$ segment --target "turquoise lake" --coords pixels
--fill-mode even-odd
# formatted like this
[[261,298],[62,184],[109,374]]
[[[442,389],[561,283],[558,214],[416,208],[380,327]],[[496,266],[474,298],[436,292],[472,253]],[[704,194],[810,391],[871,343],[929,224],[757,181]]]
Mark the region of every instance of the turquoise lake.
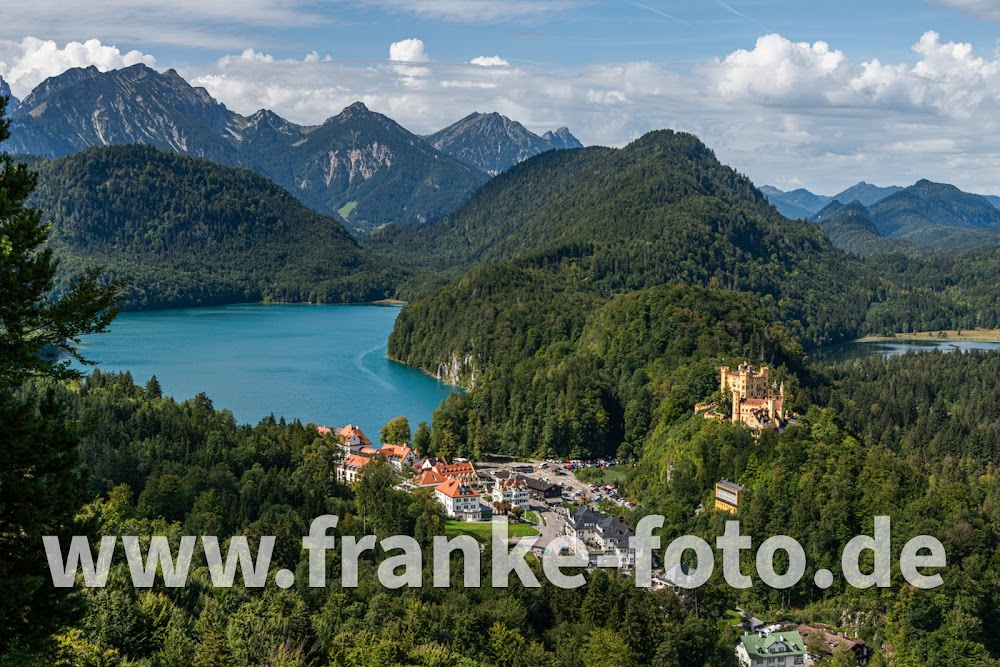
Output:
[[253,304],[120,314],[108,333],[87,338],[81,348],[84,356],[106,371],[130,371],[137,384],[156,374],[166,394],[183,401],[205,391],[217,409],[228,408],[239,422],[254,424],[268,415],[332,426],[357,423],[374,442],[382,425],[394,417],[405,414],[414,429],[418,421],[430,421],[432,413],[446,395],[457,389],[386,357],[386,343],[400,309],[392,306],[360,305],[277,305]]

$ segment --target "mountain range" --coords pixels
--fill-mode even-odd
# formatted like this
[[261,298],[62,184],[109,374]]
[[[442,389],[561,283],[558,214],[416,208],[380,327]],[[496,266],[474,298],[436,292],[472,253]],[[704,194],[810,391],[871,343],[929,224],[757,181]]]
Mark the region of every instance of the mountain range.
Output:
[[868,206],[857,200],[846,205],[835,199],[812,218],[824,228],[838,247],[863,255],[900,251],[905,254],[924,254],[929,250],[946,250],[1000,247],[1000,210],[986,197],[963,192],[953,185],[922,180]]
[[476,112],[426,138],[434,147],[470,166],[492,175],[496,175],[533,156],[548,150],[582,148],[582,144],[565,128],[539,136],[531,132],[521,124],[494,112],[485,114]]
[[783,191],[767,184],[760,189],[772,204],[785,216],[794,219],[809,219],[830,203],[836,201],[846,204],[859,200],[864,206],[870,206],[885,198],[903,189],[899,186],[879,187],[863,181],[831,197],[815,194],[804,188],[788,191]]
[[[489,175],[543,150],[580,145],[565,128],[538,138],[513,121],[488,113],[486,123],[448,128],[443,151],[389,119],[356,102],[319,126],[298,126],[265,109],[245,118],[215,100],[204,88],[193,87],[173,70],[160,73],[141,63],[124,69],[101,72],[94,67],[71,69],[42,83],[10,112],[12,137],[4,147],[10,152],[51,158],[66,156],[89,147],[139,142],[227,165],[249,168],[270,178],[318,212],[340,217],[358,235],[384,224],[421,225],[452,210],[489,179]],[[520,127],[524,132],[490,132],[487,127],[498,123],[504,127]]]

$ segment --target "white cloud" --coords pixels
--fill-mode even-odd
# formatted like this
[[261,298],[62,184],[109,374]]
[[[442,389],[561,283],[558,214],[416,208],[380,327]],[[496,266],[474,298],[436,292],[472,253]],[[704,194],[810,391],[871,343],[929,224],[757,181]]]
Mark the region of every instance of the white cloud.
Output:
[[275,29],[327,25],[333,20],[319,12],[314,0],[241,0],[237,9],[230,0],[89,0],[85,2],[68,2],[64,0],[31,0],[31,2],[6,3],[0,27],[0,39],[20,40],[24,35],[39,34],[48,39],[71,41],[82,35],[93,35],[106,42],[152,45],[170,44],[215,49],[239,49],[248,42],[246,38],[256,28]]
[[393,11],[412,13],[421,16],[459,22],[496,22],[531,19],[550,17],[585,3],[578,0],[365,0],[365,4],[376,6]]
[[1000,20],[1000,5],[994,0],[933,0],[938,4],[953,7],[969,13],[975,16],[989,20]]
[[825,42],[807,43],[795,43],[775,33],[758,38],[754,50],[739,50],[732,53],[723,60],[716,60],[712,73],[715,78],[718,92],[725,97],[751,98],[766,101],[780,102],[790,99],[811,100],[829,86],[846,58],[841,51],[831,49]]
[[425,46],[422,40],[414,38],[409,38],[391,44],[389,50],[389,60],[396,62],[417,63],[430,61],[425,49]]
[[140,63],[152,66],[156,63],[155,57],[135,50],[124,53],[115,46],[102,44],[99,40],[93,39],[82,42],[70,42],[60,49],[55,41],[27,37],[18,42],[0,41],[0,75],[8,82],[16,96],[23,97],[45,79],[62,73],[71,68],[94,66],[103,71],[125,67]]
[[511,64],[506,60],[497,55],[498,56],[480,56],[473,58],[469,63],[483,67],[507,67]]
[[1000,60],[991,61],[975,56],[972,44],[941,41],[939,33],[928,30],[912,48],[919,58],[914,64],[883,64],[877,60],[859,63],[851,62],[842,51],[832,49],[824,42],[796,43],[774,33],[759,38],[753,50],[739,50],[722,59],[717,59],[703,71],[722,98],[775,106],[845,108],[876,108],[888,110],[926,111],[957,118],[968,118],[985,101],[996,97],[1000,89]]

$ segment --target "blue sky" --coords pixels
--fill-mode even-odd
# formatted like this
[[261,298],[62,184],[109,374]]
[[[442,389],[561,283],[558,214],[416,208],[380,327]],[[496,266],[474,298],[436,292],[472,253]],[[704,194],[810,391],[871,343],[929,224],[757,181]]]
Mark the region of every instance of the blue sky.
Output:
[[0,13],[0,73],[21,97],[40,81],[71,66],[94,64],[103,70],[143,61],[161,70],[172,67],[236,111],[247,114],[265,106],[298,123],[318,124],[358,98],[418,133],[429,133],[473,111],[500,111],[539,132],[566,124],[586,143],[620,146],[652,129],[666,127],[695,132],[725,160],[759,182],[831,193],[859,180],[907,184],[924,177],[955,183],[969,190],[1000,193],[1000,139],[993,120],[1000,110],[1000,2],[985,0],[844,0],[834,3],[782,0],[331,0],[243,0],[240,4],[215,0],[93,0],[87,3],[36,0],[8,3]]

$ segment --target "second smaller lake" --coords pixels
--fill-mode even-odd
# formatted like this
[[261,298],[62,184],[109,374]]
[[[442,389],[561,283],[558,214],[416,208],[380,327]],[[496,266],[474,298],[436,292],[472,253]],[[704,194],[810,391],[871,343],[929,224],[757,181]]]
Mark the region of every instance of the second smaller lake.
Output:
[[937,350],[948,352],[976,350],[1000,350],[1000,343],[969,341],[939,340],[899,340],[901,341],[869,342],[853,342],[811,350],[807,353],[811,361],[822,364],[829,364],[855,360],[876,355],[888,357],[911,352],[923,352]]

